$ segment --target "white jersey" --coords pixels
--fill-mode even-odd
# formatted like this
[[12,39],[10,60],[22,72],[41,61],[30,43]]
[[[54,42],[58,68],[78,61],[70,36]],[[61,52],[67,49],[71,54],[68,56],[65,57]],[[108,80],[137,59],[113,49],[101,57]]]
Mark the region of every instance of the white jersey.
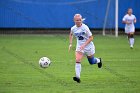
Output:
[[134,20],[136,19],[135,15],[131,14],[131,15],[126,14],[123,18],[123,21],[126,21],[130,23],[131,24],[126,24],[125,27],[125,33],[135,32],[133,31],[135,31]]
[[[89,39],[90,36],[92,36],[92,34],[87,25],[83,24],[81,25],[81,27],[78,27],[75,25],[71,29],[72,34],[77,38],[77,46],[76,46],[76,51],[78,51],[81,45],[83,45]],[[84,50],[90,50],[90,49],[94,49],[94,51],[95,51],[94,45],[92,41],[87,46],[86,45]],[[95,53],[95,52],[94,53]]]

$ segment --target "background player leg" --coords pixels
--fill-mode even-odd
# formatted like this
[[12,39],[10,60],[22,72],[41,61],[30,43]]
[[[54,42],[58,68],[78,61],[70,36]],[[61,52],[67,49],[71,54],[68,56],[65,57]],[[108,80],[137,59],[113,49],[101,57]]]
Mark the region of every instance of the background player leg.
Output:
[[133,48],[134,42],[134,33],[130,33],[130,48]]

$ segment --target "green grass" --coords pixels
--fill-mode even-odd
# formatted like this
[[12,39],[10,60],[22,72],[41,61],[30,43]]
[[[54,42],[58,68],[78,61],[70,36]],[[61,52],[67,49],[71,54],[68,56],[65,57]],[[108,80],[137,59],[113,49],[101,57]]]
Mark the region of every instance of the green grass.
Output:
[[[81,79],[82,83],[78,84],[71,79],[75,74],[75,54],[74,56],[75,44],[72,50],[69,54],[68,51],[68,46],[69,42],[68,39],[68,35],[0,35],[0,93],[139,93],[140,91],[140,37],[138,36],[135,37],[135,44],[134,49],[130,49],[127,40],[126,36],[120,36],[116,38],[112,36],[108,36],[104,37],[99,35],[95,36],[94,41],[96,48],[96,52],[95,57],[102,57],[103,61],[103,68],[98,69],[97,65],[90,65],[85,57],[82,62],[82,68]],[[52,63],[50,67],[46,69],[40,68],[38,62],[39,58],[45,56],[51,59]],[[76,42],[74,39],[74,45]]]

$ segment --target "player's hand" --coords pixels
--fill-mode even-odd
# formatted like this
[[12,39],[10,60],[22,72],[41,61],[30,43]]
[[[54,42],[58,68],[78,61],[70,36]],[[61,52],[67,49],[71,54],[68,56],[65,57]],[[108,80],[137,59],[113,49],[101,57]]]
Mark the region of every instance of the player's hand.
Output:
[[84,50],[85,46],[84,43],[82,46],[81,44],[80,51]]
[[70,52],[72,45],[71,43],[69,46],[68,52]]

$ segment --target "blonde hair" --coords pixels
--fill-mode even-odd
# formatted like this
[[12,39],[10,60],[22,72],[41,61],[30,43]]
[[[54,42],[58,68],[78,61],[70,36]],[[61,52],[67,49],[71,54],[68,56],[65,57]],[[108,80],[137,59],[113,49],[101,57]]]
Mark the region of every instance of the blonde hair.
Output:
[[81,17],[82,19],[82,15],[80,14],[76,14],[75,13],[74,18],[77,17]]
[[75,13],[74,18],[77,17],[81,17],[82,21],[86,20],[86,18],[82,18],[82,15],[80,14],[76,14]]

